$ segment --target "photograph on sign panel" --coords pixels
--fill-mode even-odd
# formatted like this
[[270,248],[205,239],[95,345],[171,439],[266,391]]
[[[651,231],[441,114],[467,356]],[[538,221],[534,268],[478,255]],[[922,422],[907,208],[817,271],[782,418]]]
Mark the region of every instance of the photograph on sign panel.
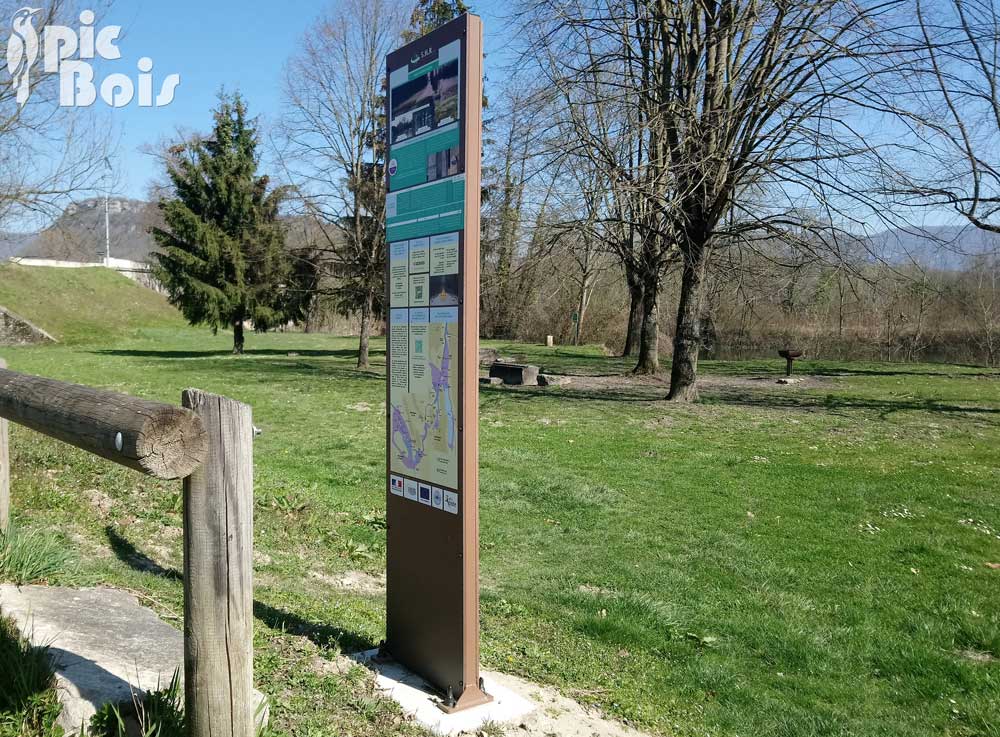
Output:
[[393,142],[407,139],[426,131],[431,130],[434,126],[434,113],[433,109],[434,91],[430,81],[430,75],[426,74],[395,87],[392,91],[391,114],[392,120],[391,125]]
[[391,92],[391,143],[403,141],[433,130],[437,127],[456,121],[459,113],[458,108],[459,65],[457,59],[416,78],[394,87]]
[[438,69],[431,73],[432,80],[431,84],[434,90],[434,107],[436,124],[441,125],[458,120],[458,103],[459,71],[458,60],[456,59],[443,65]]
[[457,145],[448,149],[432,153],[427,156],[427,164],[426,181],[429,182],[449,176],[457,175],[460,170],[460,150]]
[[438,276],[431,276],[429,281],[430,301],[430,306],[445,306],[458,305],[461,288],[460,280],[458,274],[447,274]]

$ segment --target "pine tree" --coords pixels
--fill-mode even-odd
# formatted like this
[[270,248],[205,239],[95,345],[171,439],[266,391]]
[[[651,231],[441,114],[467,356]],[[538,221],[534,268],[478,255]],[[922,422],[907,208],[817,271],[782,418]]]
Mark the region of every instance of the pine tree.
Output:
[[461,0],[418,0],[417,4],[413,11],[410,22],[410,28],[403,31],[402,36],[404,41],[408,43],[432,31],[450,21],[470,11],[469,7]]
[[167,227],[150,229],[159,247],[157,276],[167,289],[171,303],[178,306],[191,325],[208,325],[214,330],[231,326],[234,332],[234,354],[244,352],[244,323],[250,321],[256,331],[265,331],[295,316],[288,312],[302,310],[300,305],[286,294],[293,286],[294,275],[284,242],[284,231],[278,220],[278,209],[286,193],[282,188],[270,189],[267,175],[258,175],[258,136],[254,120],[249,119],[245,102],[240,95],[222,95],[214,116],[214,127],[211,137],[191,140],[172,149],[167,171],[174,195],[158,202]]

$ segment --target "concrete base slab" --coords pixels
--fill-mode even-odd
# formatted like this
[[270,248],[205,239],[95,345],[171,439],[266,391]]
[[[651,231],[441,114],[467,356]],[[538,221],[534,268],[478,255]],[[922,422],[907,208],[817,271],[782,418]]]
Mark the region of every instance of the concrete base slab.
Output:
[[564,696],[552,687],[536,685],[519,677],[491,672],[490,677],[496,682],[530,699],[537,707],[512,730],[507,731],[508,737],[652,737],[648,734],[606,717],[599,711]]
[[[168,686],[175,671],[183,678],[183,634],[164,622],[152,611],[140,605],[135,597],[119,590],[103,588],[81,590],[39,586],[17,587],[3,584],[0,588],[0,613],[15,620],[22,634],[35,645],[48,647],[55,669],[63,710],[58,722],[69,735],[77,735],[101,706],[108,703],[130,702],[135,692],[154,691]],[[255,692],[259,723],[266,723],[268,711],[265,696]]]
[[484,689],[493,698],[493,702],[448,715],[439,708],[441,700],[434,690],[420,677],[394,661],[375,660],[378,650],[371,650],[353,655],[354,659],[375,672],[377,687],[385,695],[398,703],[404,712],[435,734],[448,736],[477,731],[488,723],[516,725],[536,707],[533,702],[492,678],[491,674],[483,673]]

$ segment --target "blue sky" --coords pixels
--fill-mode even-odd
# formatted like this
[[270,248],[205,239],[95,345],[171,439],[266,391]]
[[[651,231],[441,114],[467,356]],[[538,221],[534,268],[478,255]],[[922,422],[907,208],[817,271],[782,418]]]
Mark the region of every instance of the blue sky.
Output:
[[[154,60],[154,94],[167,74],[178,73],[182,77],[174,102],[164,108],[140,108],[135,104],[108,112],[116,129],[122,131],[118,166],[120,183],[114,194],[145,199],[149,183],[160,171],[156,160],[141,152],[142,146],[173,136],[178,128],[205,130],[211,125],[210,113],[219,89],[240,90],[247,99],[253,113],[272,120],[280,111],[283,67],[314,19],[334,4],[335,0],[120,0],[104,15],[103,24],[123,25],[125,33],[119,43],[123,58],[115,62],[115,71],[132,72],[138,59],[146,55]],[[489,0],[472,4],[473,9],[483,17],[487,36],[487,51],[501,47],[495,30],[503,24],[492,11],[502,3]]]

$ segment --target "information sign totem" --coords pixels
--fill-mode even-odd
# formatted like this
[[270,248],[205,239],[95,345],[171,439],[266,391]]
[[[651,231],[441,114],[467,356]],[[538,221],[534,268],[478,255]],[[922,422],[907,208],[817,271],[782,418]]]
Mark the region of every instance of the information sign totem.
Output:
[[445,710],[459,710],[489,701],[479,679],[478,493],[478,354],[482,92],[482,27],[480,18],[465,14],[387,56],[387,302],[389,310],[387,345],[387,634],[385,648],[391,656],[439,689]]

